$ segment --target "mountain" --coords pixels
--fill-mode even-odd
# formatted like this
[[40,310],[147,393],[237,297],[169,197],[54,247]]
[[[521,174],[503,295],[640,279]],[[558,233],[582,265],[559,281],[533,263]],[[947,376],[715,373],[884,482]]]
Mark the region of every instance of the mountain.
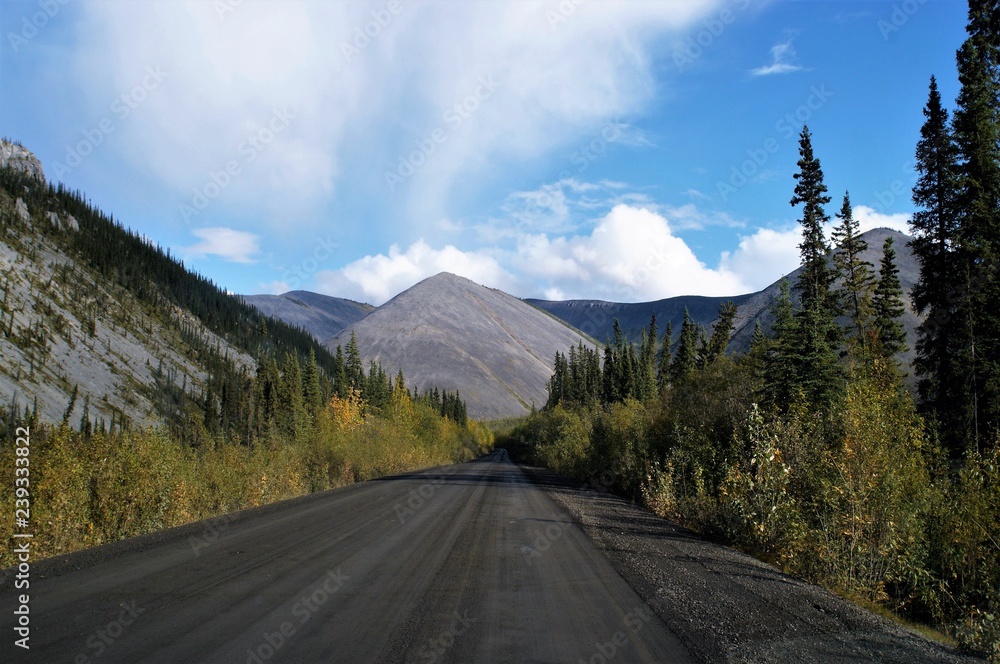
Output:
[[[877,277],[884,241],[892,236],[905,308],[902,322],[907,333],[908,351],[898,356],[904,367],[912,366],[917,328],[922,320],[914,311],[910,294],[919,277],[919,263],[909,246],[911,236],[886,228],[876,228],[861,235],[868,245],[867,251],[862,253],[862,258],[873,265]],[[748,297],[738,315],[730,349],[741,352],[749,348],[755,323],[759,320],[765,332],[769,332],[773,318],[770,311],[771,304],[778,298],[780,290],[780,280],[765,289]],[[802,270],[801,266],[786,277],[790,286],[794,286]],[[792,298],[797,305],[798,297],[793,287]],[[847,324],[847,319],[841,319],[842,324]]]
[[[759,320],[765,332],[769,332],[772,320],[770,308],[780,294],[780,280],[755,293],[728,297],[681,296],[647,303],[618,303],[590,300],[553,301],[530,299],[526,302],[545,311],[588,334],[603,343],[611,337],[614,320],[618,320],[626,337],[637,343],[643,328],[648,326],[651,316],[655,313],[661,334],[668,322],[672,324],[675,340],[679,334],[686,307],[694,321],[708,328],[715,322],[721,304],[730,300],[739,308],[729,352],[745,352],[749,347],[755,324]],[[920,320],[913,310],[909,294],[919,277],[919,265],[908,244],[911,238],[905,234],[885,228],[877,228],[861,235],[869,247],[862,257],[872,264],[877,272],[884,242],[887,237],[893,237],[897,264],[906,307],[903,323],[908,335],[909,351],[900,355],[901,362],[906,366],[912,363],[916,332]],[[801,271],[801,267],[786,276],[790,286],[794,286]],[[797,300],[793,288],[793,300]]]
[[718,317],[720,303],[730,301],[742,308],[756,293],[731,297],[680,296],[646,303],[620,303],[597,300],[550,301],[528,298],[525,302],[543,310],[588,334],[602,343],[611,340],[614,321],[618,320],[625,337],[638,344],[643,330],[648,330],[652,314],[656,314],[659,332],[662,336],[668,322],[672,324],[675,337],[679,334],[686,308],[695,322],[708,326]]
[[179,431],[192,431],[191,422],[203,422],[205,408],[215,408],[216,395],[229,394],[231,406],[238,390],[263,358],[292,355],[307,360],[312,352],[327,375],[332,375],[334,358],[308,333],[265,316],[200,275],[190,272],[175,258],[90,205],[83,194],[46,184],[40,162],[25,147],[0,139],[0,428],[6,412],[33,409],[44,422],[68,421],[76,429],[86,415],[91,424],[167,424]]
[[375,309],[372,305],[310,292],[298,290],[278,295],[248,295],[242,296],[243,301],[256,308],[265,315],[282,320],[291,325],[302,328],[322,343]]
[[8,167],[25,173],[42,182],[45,181],[42,165],[35,155],[18,142],[13,142],[0,138],[0,169]]
[[532,405],[541,408],[547,399],[546,386],[552,372],[555,352],[564,352],[585,339],[583,334],[515,297],[448,273],[442,273],[416,284],[327,341],[325,345],[330,350],[347,345],[353,332],[363,358],[380,362],[389,372],[402,369],[410,387],[457,390],[466,402],[470,416],[479,419],[492,419],[526,414]]

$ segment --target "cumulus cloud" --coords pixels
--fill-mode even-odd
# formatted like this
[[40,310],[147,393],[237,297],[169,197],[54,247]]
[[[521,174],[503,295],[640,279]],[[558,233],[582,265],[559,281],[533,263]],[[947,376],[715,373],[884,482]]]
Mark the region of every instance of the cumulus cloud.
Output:
[[209,227],[192,230],[192,234],[199,238],[200,242],[181,249],[181,253],[190,260],[212,256],[218,257],[226,261],[244,264],[251,264],[255,262],[254,256],[260,252],[259,237],[255,234],[222,227]]
[[[800,263],[800,253],[797,245],[801,242],[801,229],[796,225],[781,229],[762,228],[747,236],[741,236],[738,249],[732,252],[724,252],[719,267],[737,274],[743,281],[756,290],[766,287],[782,276],[796,269]],[[854,219],[858,221],[860,233],[864,233],[877,228],[887,228],[908,234],[909,214],[883,214],[868,206],[858,205],[852,209]],[[834,227],[839,221],[834,218],[825,227],[826,238],[830,238]]]
[[740,277],[726,268],[714,269],[701,262],[683,239],[675,235],[667,218],[649,209],[619,203],[600,220],[589,235],[550,239],[543,236],[531,236],[520,242],[512,263],[522,273],[546,285],[547,290],[573,298],[593,298],[626,301],[646,301],[687,294],[721,295],[745,292],[747,287]]
[[421,239],[404,250],[397,245],[392,245],[387,254],[370,255],[355,261],[338,270],[320,272],[316,276],[316,283],[321,292],[375,304],[381,304],[405,289],[426,278],[442,272],[450,272],[491,287],[508,288],[516,281],[492,256],[480,251],[462,251],[450,245],[437,250]]
[[802,70],[801,66],[792,63],[796,57],[796,53],[792,45],[791,39],[775,45],[771,49],[772,60],[770,64],[755,68],[750,71],[751,75],[757,77],[792,73]]
[[909,233],[909,223],[912,215],[902,213],[888,214],[881,213],[868,206],[862,205],[858,205],[853,208],[853,218],[858,221],[860,229],[862,233],[878,228],[884,227],[903,233]]
[[740,275],[742,280],[753,290],[759,290],[773,283],[777,278],[794,270],[799,266],[800,258],[798,245],[801,240],[801,230],[796,226],[782,230],[762,228],[750,235],[741,237],[738,249],[732,252],[724,252],[720,262],[721,267]]
[[367,256],[338,270],[321,273],[316,281],[321,292],[379,304],[424,278],[442,271],[448,271],[484,284],[526,296],[540,296],[552,299],[594,298],[622,301],[646,301],[687,294],[724,295],[747,292],[748,287],[742,278],[726,266],[711,268],[698,259],[682,238],[675,235],[667,218],[652,210],[619,203],[596,222],[588,234],[551,236],[545,233],[524,233],[518,237],[514,248],[504,251],[464,251],[450,245],[437,250],[421,239],[404,250],[394,244],[386,254]]

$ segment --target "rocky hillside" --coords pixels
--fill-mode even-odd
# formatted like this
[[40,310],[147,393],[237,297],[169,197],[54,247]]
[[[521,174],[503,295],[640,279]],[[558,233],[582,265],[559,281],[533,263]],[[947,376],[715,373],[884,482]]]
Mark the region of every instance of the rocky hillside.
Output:
[[0,140],[0,316],[0,413],[31,408],[46,422],[67,420],[76,428],[86,418],[93,426],[166,423],[177,426],[202,417],[208,375],[238,379],[243,371],[253,372],[261,358],[290,353],[306,359],[313,350],[321,367],[331,371],[333,358],[307,333],[264,316],[199,275],[187,271],[181,263],[88,204],[83,195],[48,185],[36,157],[19,145]]
[[547,399],[546,389],[556,351],[563,352],[585,338],[581,333],[515,297],[477,284],[449,273],[442,273],[417,284],[369,314],[326,342],[327,349],[346,346],[353,331],[362,355],[368,360],[377,360],[388,370],[402,369],[410,386],[422,388],[434,386],[458,391],[467,404],[470,417],[491,419],[525,414],[534,406],[541,408]]
[[4,139],[0,139],[0,168],[10,168],[25,173],[44,183],[45,177],[41,163],[34,154],[18,142],[14,142]]

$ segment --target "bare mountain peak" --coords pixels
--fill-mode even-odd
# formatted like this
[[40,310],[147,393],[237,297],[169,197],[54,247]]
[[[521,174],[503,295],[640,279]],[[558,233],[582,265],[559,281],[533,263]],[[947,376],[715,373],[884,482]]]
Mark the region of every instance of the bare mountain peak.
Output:
[[346,345],[353,333],[364,359],[379,361],[390,374],[401,368],[409,385],[424,389],[435,387],[459,391],[473,417],[487,419],[525,414],[533,406],[541,407],[547,398],[546,385],[551,374],[554,355],[584,340],[583,335],[519,299],[450,273],[441,273],[420,281],[325,343],[328,349]]
[[40,160],[30,151],[19,143],[0,137],[0,168],[8,167],[23,171],[41,181],[46,181]]

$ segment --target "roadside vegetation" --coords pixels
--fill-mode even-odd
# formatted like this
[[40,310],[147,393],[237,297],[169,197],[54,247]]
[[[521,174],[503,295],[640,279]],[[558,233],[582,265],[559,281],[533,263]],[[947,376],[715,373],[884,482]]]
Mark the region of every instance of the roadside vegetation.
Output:
[[[473,420],[462,423],[441,414],[441,406],[428,397],[415,398],[397,382],[384,405],[373,408],[356,390],[299,412],[299,419],[286,429],[276,420],[269,423],[264,434],[249,440],[196,425],[198,446],[179,440],[167,429],[96,431],[86,425],[43,425],[33,421],[32,413],[14,415],[0,407],[0,431],[19,426],[31,426],[31,523],[33,558],[39,559],[309,493],[409,470],[470,460],[491,448],[493,434]],[[0,447],[0,483],[13,487],[15,463],[13,446]],[[13,515],[14,492],[0,492],[0,508]],[[9,518],[0,525],[0,539],[12,542],[13,522]],[[13,546],[0,553],[0,568],[14,565]]]
[[838,212],[832,247],[824,234],[829,198],[808,128],[803,129],[792,205],[801,210],[803,274],[796,284],[786,286],[773,308],[771,330],[756,329],[750,352],[736,357],[725,356],[736,311],[724,305],[710,335],[688,318],[676,338],[669,329],[660,343],[655,318],[636,349],[617,328],[602,354],[581,345],[556,356],[547,406],[498,441],[517,457],[607,488],[720,542],[728,543],[862,603],[946,632],[965,649],[1000,661],[1000,315],[996,309],[1000,298],[1000,35],[989,25],[996,3],[971,0],[969,38],[957,54],[962,88],[950,121],[933,78],[917,153],[913,249],[922,267],[913,302],[924,318],[916,343],[916,395],[906,389],[896,356],[907,344],[899,319],[904,309],[891,242],[878,269],[859,259],[865,249],[847,194]]
[[[402,372],[392,378],[377,362],[365,364],[353,335],[345,347],[329,351],[303,330],[268,317],[186,267],[178,259],[92,206],[85,196],[6,167],[0,170],[0,239],[29,265],[44,261],[39,247],[53,248],[48,279],[28,281],[34,275],[16,265],[0,272],[0,335],[22,351],[25,362],[0,357],[0,372],[13,377],[43,377],[48,387],[66,390],[67,401],[61,421],[43,423],[37,398],[25,406],[17,393],[0,408],[0,437],[14,442],[18,427],[30,427],[30,483],[32,556],[35,560],[280,500],[399,472],[473,459],[491,448],[493,433],[467,417],[466,404],[457,392],[408,389]],[[122,382],[147,398],[151,413],[127,411],[75,382],[78,377],[57,372],[49,352],[59,337],[75,352],[111,359],[118,337],[145,340],[149,358],[135,373],[152,376],[150,384],[124,378]],[[0,493],[0,509],[14,515],[16,454],[13,445],[0,445]],[[0,540],[12,543],[13,519],[0,521]],[[0,568],[14,564],[13,545],[0,552]],[[142,414],[163,425],[151,429],[134,424]],[[48,211],[75,223],[70,229],[49,221]],[[29,301],[15,302],[17,288],[33,293]],[[30,208],[30,216],[16,212],[19,203]]]

